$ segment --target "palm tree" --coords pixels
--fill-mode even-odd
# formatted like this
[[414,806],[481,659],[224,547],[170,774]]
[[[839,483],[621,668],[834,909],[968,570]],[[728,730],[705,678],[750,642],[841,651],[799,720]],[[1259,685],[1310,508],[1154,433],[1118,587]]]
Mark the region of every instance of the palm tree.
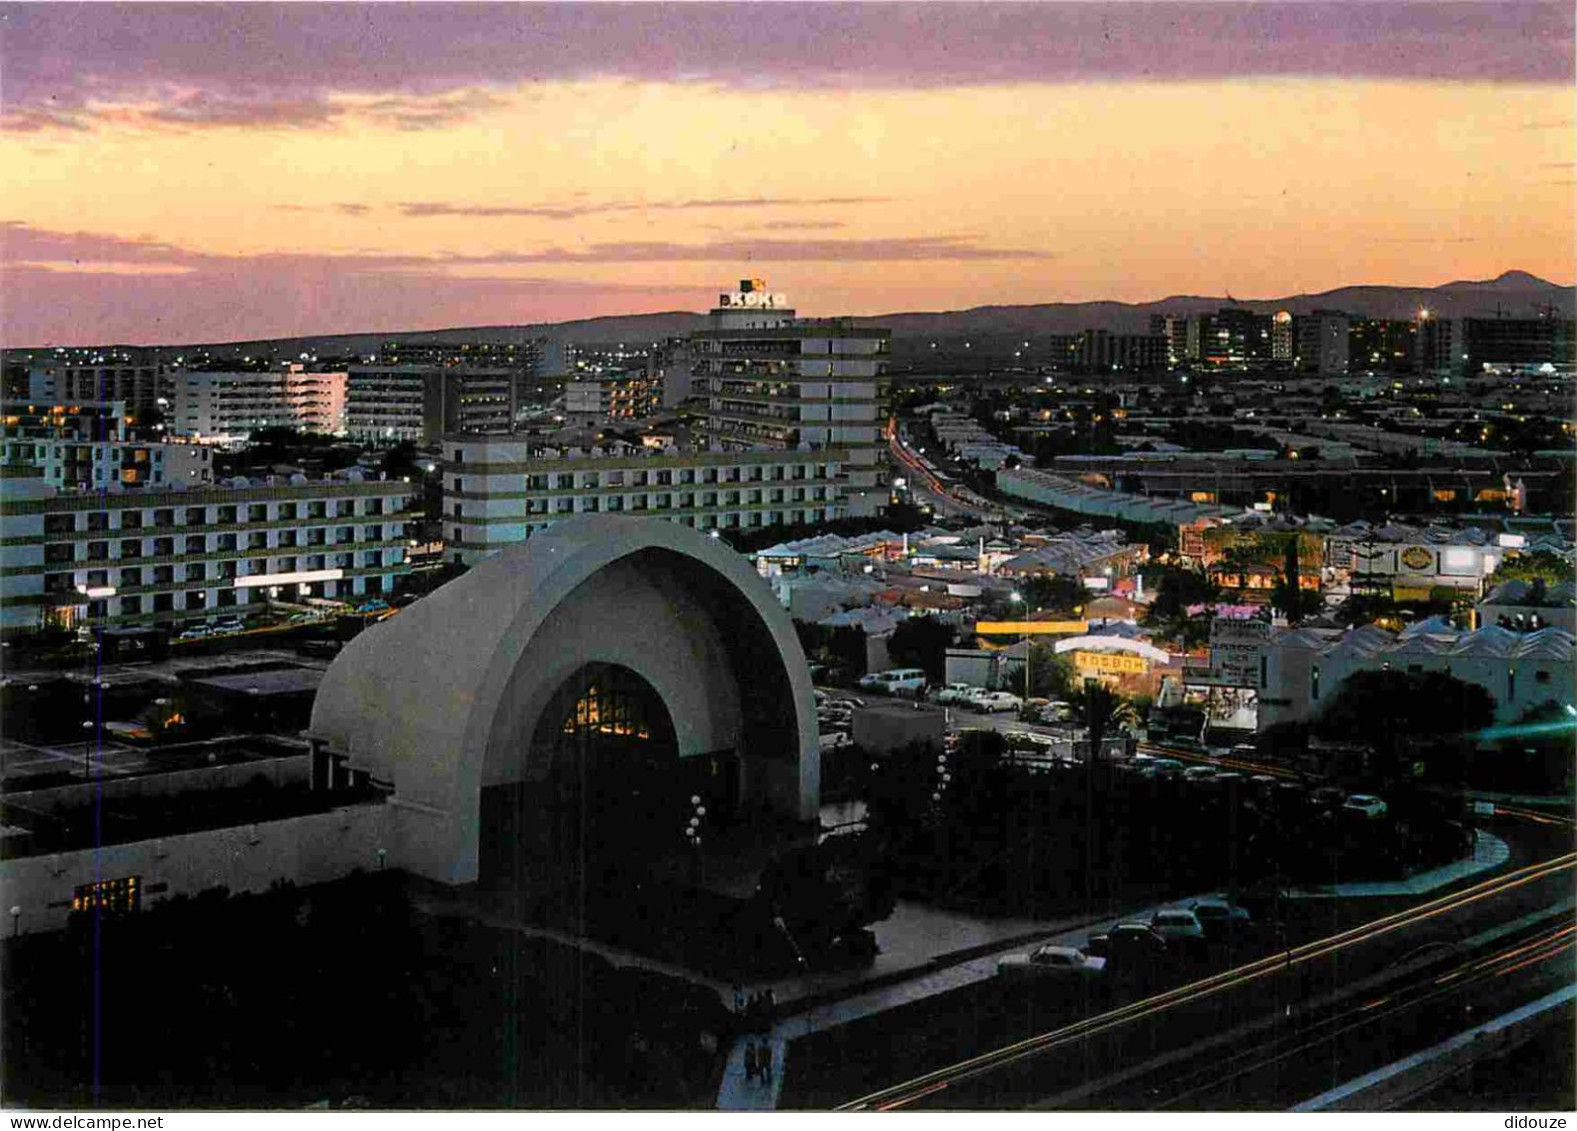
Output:
[[1137,724],[1138,718],[1133,703],[1096,679],[1086,678],[1082,688],[1073,694],[1074,716],[1084,721],[1088,729],[1092,762],[1099,759],[1104,737],[1111,732]]

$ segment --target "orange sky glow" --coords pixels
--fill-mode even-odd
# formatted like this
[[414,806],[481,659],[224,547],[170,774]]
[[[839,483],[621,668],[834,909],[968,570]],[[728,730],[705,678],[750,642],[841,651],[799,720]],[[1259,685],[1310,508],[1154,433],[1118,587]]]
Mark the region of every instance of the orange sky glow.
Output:
[[[1359,283],[1427,285],[1521,269],[1562,283],[1572,280],[1576,139],[1569,83],[1272,75],[1145,81],[1013,81],[939,87],[842,89],[611,76],[465,85],[404,96],[396,115],[379,92],[328,91],[321,121],[170,120],[158,111],[194,92],[126,93],[83,101],[92,128],[32,125],[0,132],[0,164],[7,168],[4,264],[24,289],[5,305],[10,344],[197,339],[541,321],[707,306],[720,287],[748,273],[764,275],[806,314],[851,314],[1104,298],[1139,302],[1187,292],[1265,298]],[[165,294],[168,317],[147,326],[147,305],[116,297]]]

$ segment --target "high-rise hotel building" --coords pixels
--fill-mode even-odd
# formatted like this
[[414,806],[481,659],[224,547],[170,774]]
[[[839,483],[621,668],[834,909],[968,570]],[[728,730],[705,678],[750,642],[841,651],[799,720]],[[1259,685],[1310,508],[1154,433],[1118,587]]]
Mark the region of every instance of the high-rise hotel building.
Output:
[[797,319],[784,298],[753,278],[721,298],[706,329],[696,332],[681,350],[670,342],[664,365],[685,367],[684,378],[704,407],[699,444],[687,450],[638,448],[616,444],[586,450],[566,449],[521,435],[486,436],[451,430],[444,436],[443,529],[448,559],[472,563],[572,515],[608,513],[665,519],[709,531],[813,524],[876,513],[888,500],[888,477],[881,423],[884,378],[890,351],[889,330],[856,328],[850,319]]
[[769,291],[760,279],[741,280],[739,291],[721,294],[708,327],[691,335],[694,391],[705,398],[704,435],[712,448],[728,451],[764,450],[822,452],[842,463],[846,478],[844,502],[850,516],[873,515],[889,501],[888,470],[881,418],[891,339],[890,329],[857,328],[851,318],[798,319],[783,295]]

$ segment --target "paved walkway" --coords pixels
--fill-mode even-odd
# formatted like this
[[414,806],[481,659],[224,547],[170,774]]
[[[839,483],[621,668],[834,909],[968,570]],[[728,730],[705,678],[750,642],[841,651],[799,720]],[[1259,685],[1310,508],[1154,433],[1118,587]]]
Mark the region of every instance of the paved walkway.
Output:
[[1364,897],[1425,894],[1461,879],[1497,868],[1506,863],[1510,856],[1509,846],[1501,839],[1482,830],[1476,830],[1473,856],[1425,872],[1417,873],[1405,879],[1328,885],[1306,889],[1288,889],[1287,898],[1301,899]]

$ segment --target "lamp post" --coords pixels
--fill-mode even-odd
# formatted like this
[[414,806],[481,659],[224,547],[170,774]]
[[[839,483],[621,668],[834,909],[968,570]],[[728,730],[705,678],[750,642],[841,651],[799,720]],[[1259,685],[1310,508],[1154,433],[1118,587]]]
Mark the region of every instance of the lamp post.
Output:
[[[1021,630],[1021,642],[1024,646],[1024,693],[1023,698],[1025,705],[1029,701],[1031,688],[1030,655],[1031,646],[1028,640],[1027,627]],[[1023,596],[1019,591],[1012,591],[1010,595],[1010,601],[1020,606],[1023,616],[1028,617],[1027,605]]]
[[22,913],[22,907],[19,905],[14,905],[10,907],[9,912],[13,922],[13,938],[18,937],[20,920]]

